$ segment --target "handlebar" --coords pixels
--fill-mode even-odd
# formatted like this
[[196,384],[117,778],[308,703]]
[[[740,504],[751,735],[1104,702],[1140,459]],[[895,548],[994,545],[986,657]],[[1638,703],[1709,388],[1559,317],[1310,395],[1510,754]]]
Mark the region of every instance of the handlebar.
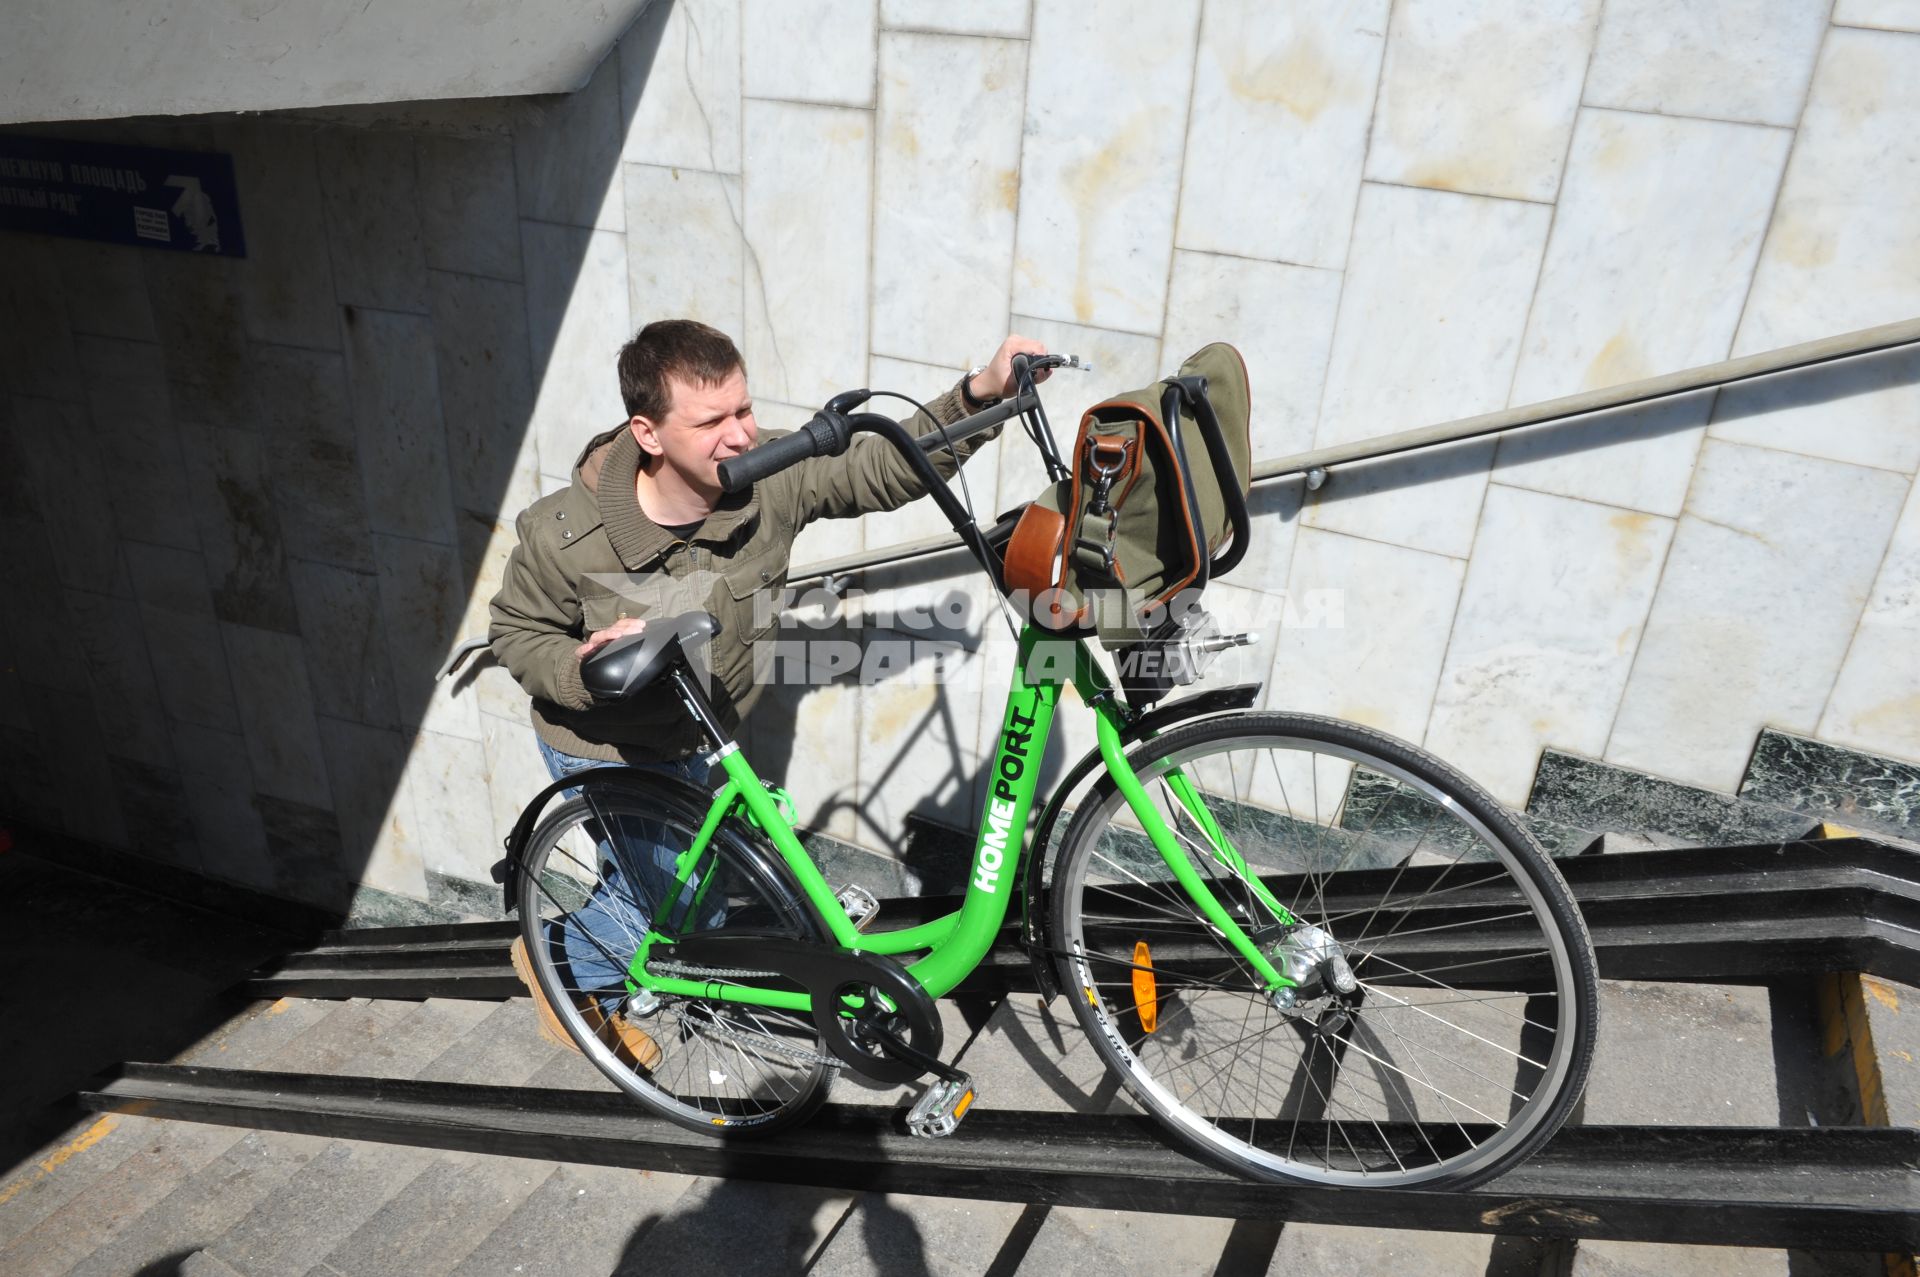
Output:
[[823,409],[794,433],[754,448],[743,454],[719,462],[717,472],[723,489],[730,493],[737,492],[760,480],[814,456],[836,455],[846,450],[853,430],[848,418],[843,412]]
[[[875,418],[875,414],[853,413],[853,409],[866,401],[871,392],[849,391],[837,396],[796,432],[719,463],[717,470],[722,488],[730,494],[812,457],[838,455],[849,447],[856,420]],[[1032,372],[1061,367],[1091,370],[1092,364],[1070,355],[1030,356],[1016,353],[1012,361],[1017,383],[1026,388],[1020,393],[951,424],[916,437],[903,435],[925,455],[964,443],[1010,419],[1040,408],[1040,400],[1033,386]]]

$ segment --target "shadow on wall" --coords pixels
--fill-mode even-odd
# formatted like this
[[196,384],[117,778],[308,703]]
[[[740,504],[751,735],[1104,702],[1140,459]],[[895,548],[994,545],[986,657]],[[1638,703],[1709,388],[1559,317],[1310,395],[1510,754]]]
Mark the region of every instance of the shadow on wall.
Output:
[[[483,619],[517,511],[539,494],[541,473],[564,476],[580,443],[618,418],[612,359],[627,318],[624,269],[617,318],[596,317],[584,343],[575,288],[618,239],[621,148],[671,6],[653,5],[579,92],[564,97],[19,127],[18,133],[232,154],[249,256],[221,258],[19,234],[0,235],[0,425],[0,583],[0,813],[367,921],[410,921],[498,907],[484,868],[499,852],[489,774],[537,769],[523,698],[485,689],[450,699],[433,677],[450,646]],[[544,414],[558,453],[538,454],[534,427]]]

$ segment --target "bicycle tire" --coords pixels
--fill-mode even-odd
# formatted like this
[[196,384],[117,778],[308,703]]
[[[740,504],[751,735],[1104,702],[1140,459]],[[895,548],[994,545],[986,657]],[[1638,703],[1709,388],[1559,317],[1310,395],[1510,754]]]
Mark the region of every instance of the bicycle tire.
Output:
[[[517,901],[522,933],[540,993],[580,1050],[618,1088],[682,1127],[714,1134],[767,1136],[807,1120],[825,1101],[837,1068],[808,1016],[711,999],[664,996],[645,1013],[627,1001],[624,973],[642,935],[671,887],[672,875],[644,869],[654,844],[676,852],[690,844],[705,817],[705,794],[652,776],[586,781],[578,795],[559,804],[536,827],[523,854]],[[781,870],[776,855],[730,818],[716,832],[697,903],[668,916],[682,934],[732,927],[818,940],[822,929]],[[599,1023],[614,1012],[649,1036],[662,1054],[647,1068]]]
[[[1096,1051],[1139,1103],[1204,1159],[1252,1178],[1343,1186],[1462,1188],[1488,1180],[1533,1153],[1568,1117],[1586,1085],[1598,1023],[1597,969],[1585,925],[1559,871],[1499,802],[1433,755],[1367,727],[1308,715],[1237,712],[1175,728],[1131,751],[1130,763],[1216,897],[1287,974],[1308,976],[1294,1007],[1283,1007],[1176,882],[1107,775],[1081,801],[1054,864],[1048,913],[1057,973]],[[1211,837],[1168,785],[1178,767],[1229,841],[1295,919],[1289,924],[1210,851]],[[1354,991],[1341,994],[1333,953],[1346,960]]]

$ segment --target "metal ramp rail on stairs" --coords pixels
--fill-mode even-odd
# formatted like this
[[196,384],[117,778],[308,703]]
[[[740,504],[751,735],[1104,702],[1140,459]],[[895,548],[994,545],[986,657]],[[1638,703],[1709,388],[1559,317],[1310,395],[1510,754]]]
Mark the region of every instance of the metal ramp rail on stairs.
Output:
[[[1913,1253],[1920,1248],[1920,1130],[1861,1127],[1569,1126],[1527,1163],[1473,1192],[1355,1191],[1257,1184],[1211,1169],[1171,1146],[1147,1117],[980,1109],[948,1139],[933,1144],[903,1135],[891,1109],[832,1105],[807,1126],[769,1141],[721,1142],[682,1132],[616,1094],[128,1063],[78,1096],[86,1109],[432,1147],[860,1190],[1266,1220],[1557,1237]],[[1559,862],[1587,914],[1605,978],[1749,984],[1832,971],[1861,971],[1920,984],[1920,857],[1901,847],[1859,837],[1567,858]],[[505,998],[522,992],[506,960],[513,922],[339,932],[255,975],[244,988],[257,996]],[[1017,932],[1007,932],[967,994],[998,997],[1032,988]],[[885,901],[882,912],[904,922],[944,908],[938,897]]]

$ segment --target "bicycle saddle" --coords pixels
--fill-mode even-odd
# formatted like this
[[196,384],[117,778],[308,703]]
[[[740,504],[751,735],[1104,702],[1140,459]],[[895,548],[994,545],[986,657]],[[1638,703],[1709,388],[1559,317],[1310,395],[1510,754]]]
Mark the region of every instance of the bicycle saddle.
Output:
[[643,632],[613,640],[581,662],[581,680],[594,700],[602,702],[617,701],[634,695],[660,676],[675,660],[702,647],[720,632],[720,623],[710,613],[700,611],[649,620]]

